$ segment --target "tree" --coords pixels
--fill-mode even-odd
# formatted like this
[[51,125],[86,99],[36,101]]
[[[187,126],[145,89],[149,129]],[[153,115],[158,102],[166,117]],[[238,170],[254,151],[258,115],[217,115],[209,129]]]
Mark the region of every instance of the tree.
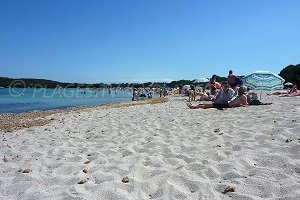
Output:
[[177,81],[172,81],[171,83],[167,84],[168,87],[175,88],[180,86],[178,85],[192,85],[193,83],[193,81],[191,80],[181,80]]
[[227,81],[227,77],[223,77],[217,76],[216,79],[217,82],[220,82]]
[[296,64],[298,65],[289,65],[280,71],[279,76],[280,76],[285,79],[286,82],[290,82],[294,84],[297,84],[298,89],[300,86],[300,64]]

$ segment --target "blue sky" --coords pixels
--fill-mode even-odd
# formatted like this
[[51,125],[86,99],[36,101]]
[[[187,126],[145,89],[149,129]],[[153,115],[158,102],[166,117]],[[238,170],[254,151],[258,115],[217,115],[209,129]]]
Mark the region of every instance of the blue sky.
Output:
[[0,76],[35,78],[42,78],[70,82],[86,82],[90,83],[105,82],[163,81],[185,79],[194,79],[202,77],[209,77],[214,74],[226,77],[231,68],[237,75],[246,75],[257,70],[270,70],[277,73],[287,65],[300,63],[300,21],[300,0],[150,0],[87,0],[0,0]]

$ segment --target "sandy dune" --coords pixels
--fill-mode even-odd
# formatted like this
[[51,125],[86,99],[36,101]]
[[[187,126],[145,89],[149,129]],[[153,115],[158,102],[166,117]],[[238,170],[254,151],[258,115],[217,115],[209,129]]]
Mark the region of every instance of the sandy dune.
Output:
[[273,97],[264,100],[274,102],[268,106],[257,106],[220,110],[215,109],[199,110],[188,109],[183,98],[173,98],[168,102],[161,104],[111,108],[99,107],[65,113],[55,113],[47,117],[54,119],[44,126],[33,127],[5,133],[1,131],[0,150],[0,199],[154,199],[299,199],[300,195],[300,97],[290,98]]

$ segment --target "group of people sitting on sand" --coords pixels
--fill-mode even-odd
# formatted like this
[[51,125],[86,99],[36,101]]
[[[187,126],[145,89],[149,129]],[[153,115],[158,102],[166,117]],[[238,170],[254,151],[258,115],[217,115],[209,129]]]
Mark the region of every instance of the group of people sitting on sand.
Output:
[[187,106],[192,109],[203,108],[203,109],[210,108],[216,108],[221,109],[225,108],[238,107],[245,106],[249,103],[254,100],[257,100],[257,96],[256,93],[246,93],[250,90],[247,87],[243,86],[236,88],[236,92],[233,88],[229,87],[227,80],[226,82],[222,82],[220,90],[216,92],[216,94],[212,97],[213,98],[209,97],[211,99],[207,99],[205,100],[210,100],[210,103],[201,104],[195,105],[190,104],[192,103],[187,103]]
[[[239,107],[249,105],[268,105],[271,103],[265,103],[267,104],[262,103],[258,100],[257,93],[249,91],[251,90],[242,84],[242,83],[237,76],[233,74],[232,70],[230,70],[227,81],[220,83],[216,82],[216,75],[213,75],[208,84],[210,91],[206,93],[204,91],[203,93],[199,92],[198,94],[200,97],[199,101],[210,101],[209,103],[205,103],[196,105],[192,105],[192,103],[187,103],[187,106],[192,109],[203,108],[203,109],[210,108],[216,108],[221,109],[226,108]],[[195,94],[188,101],[195,101]]]
[[[199,95],[200,97],[199,101],[210,101],[214,99],[218,93],[218,92],[221,88],[222,84],[216,81],[217,77],[218,76],[214,75],[210,78],[210,80],[206,85],[209,89],[209,91],[207,92],[198,92],[197,94],[193,88],[190,96],[189,101],[195,101],[195,96]],[[227,80],[227,83],[230,88],[229,92],[230,94],[237,93],[237,88],[242,85],[242,82],[240,78],[234,74],[232,70],[230,70],[229,73]]]
[[[272,103],[263,103],[259,101],[257,97],[257,93],[249,91],[250,89],[243,85],[242,81],[230,70],[227,80],[221,84],[216,81],[217,76],[214,74],[207,85],[209,88],[209,92],[197,92],[193,87],[189,97],[189,103],[187,103],[187,106],[192,109],[203,108],[203,109],[210,108],[216,108],[221,109],[226,108],[239,107],[249,105],[269,105]],[[300,96],[300,92],[297,89],[297,84],[293,84],[293,86],[287,91],[279,92],[275,92],[267,95],[278,95],[281,97],[289,97]],[[199,101],[211,101],[208,103],[201,103],[197,105],[192,105],[191,101],[196,101],[196,96],[198,95],[200,96]]]

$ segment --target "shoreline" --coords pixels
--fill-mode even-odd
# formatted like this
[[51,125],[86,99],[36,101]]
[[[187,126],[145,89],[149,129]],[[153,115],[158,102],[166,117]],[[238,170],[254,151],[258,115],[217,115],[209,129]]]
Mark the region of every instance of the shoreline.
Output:
[[19,113],[6,113],[0,114],[0,131],[6,132],[10,132],[24,128],[29,128],[35,126],[42,126],[47,124],[54,119],[48,116],[56,114],[61,114],[65,113],[76,112],[89,109],[102,108],[113,108],[133,106],[137,105],[150,104],[154,104],[167,102],[170,99],[166,98],[152,98],[154,99],[149,99],[138,101],[115,102],[100,104],[102,105],[84,106],[77,106],[64,108],[60,109],[40,110],[36,110],[27,112]]

